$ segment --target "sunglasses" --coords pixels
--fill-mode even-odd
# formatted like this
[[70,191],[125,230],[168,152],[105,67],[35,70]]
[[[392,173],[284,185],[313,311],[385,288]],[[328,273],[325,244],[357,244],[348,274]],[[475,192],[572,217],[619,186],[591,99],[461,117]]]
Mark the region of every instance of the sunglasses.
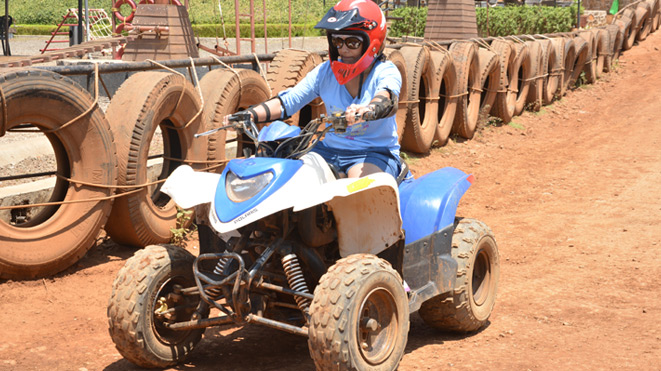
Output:
[[361,47],[363,42],[361,38],[353,36],[345,38],[344,39],[340,37],[333,37],[331,38],[333,46],[338,49],[340,49],[344,44],[349,49],[357,49]]

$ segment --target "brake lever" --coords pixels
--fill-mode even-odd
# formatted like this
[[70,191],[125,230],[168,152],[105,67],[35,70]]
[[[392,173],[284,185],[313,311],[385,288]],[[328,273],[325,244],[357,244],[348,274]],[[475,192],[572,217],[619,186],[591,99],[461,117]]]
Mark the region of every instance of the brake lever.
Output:
[[205,132],[199,133],[194,134],[194,138],[202,137],[203,136],[207,136],[217,132],[221,130],[231,129],[232,128],[236,128],[236,126],[235,124],[231,124],[231,125],[224,126],[212,129]]

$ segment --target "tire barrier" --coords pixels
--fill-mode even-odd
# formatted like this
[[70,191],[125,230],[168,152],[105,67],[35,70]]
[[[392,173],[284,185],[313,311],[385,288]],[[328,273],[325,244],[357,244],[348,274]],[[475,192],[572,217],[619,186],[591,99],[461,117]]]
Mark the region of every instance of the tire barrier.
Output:
[[[406,63],[403,56],[399,50],[393,49],[386,49],[384,52],[388,60],[395,64],[400,73],[402,81],[400,92],[400,97],[404,97],[408,96],[407,84]],[[396,114],[397,132],[400,143],[401,143],[406,121],[408,104],[400,99],[398,103],[398,109]]]
[[400,50],[406,62],[407,80],[407,97],[399,97],[407,103],[407,117],[402,140],[402,149],[418,153],[426,153],[432,145],[437,125],[438,102],[439,82],[435,77],[435,72],[428,68],[430,56],[428,48],[421,46],[404,46]]
[[604,65],[604,72],[608,72],[612,71],[614,63],[619,57],[623,42],[624,35],[624,31],[616,24],[618,21],[614,24],[606,25],[606,30],[609,35],[608,49],[608,53],[605,58]]
[[466,139],[471,139],[474,135],[476,129],[480,106],[481,93],[480,78],[481,74],[479,62],[478,48],[474,42],[456,42],[451,45],[449,50],[455,67],[457,79],[457,88],[458,102],[453,124],[453,132]]
[[555,48],[552,40],[548,39],[538,40],[541,46],[542,54],[543,74],[544,72],[542,99],[542,105],[547,105],[552,102],[558,89],[559,83],[560,82],[564,67],[562,64],[562,59],[557,57]]
[[[304,78],[308,72],[309,72],[322,62],[321,58],[318,54],[302,50],[290,49],[283,49],[275,53],[275,57],[271,63],[266,78],[268,85],[271,89],[271,95],[276,96],[279,92],[292,87]],[[326,111],[325,107],[320,98],[317,98],[298,112],[294,113],[291,117],[284,121],[291,125],[301,125],[305,126],[308,122]]]
[[661,17],[661,1],[657,0],[647,0],[647,2],[650,6],[650,9],[652,9],[650,16],[651,20],[651,27],[650,32],[654,32],[659,28],[659,24]]
[[624,10],[620,19],[623,23],[625,35],[623,41],[622,49],[625,51],[630,49],[633,46],[636,39],[638,22],[637,13],[633,10],[629,8]]
[[71,79],[48,71],[23,69],[8,69],[0,72],[0,89],[5,108],[0,120],[1,134],[23,124],[31,124],[47,137],[51,144],[57,162],[57,175],[54,187],[46,204],[29,208],[30,218],[20,225],[0,219],[0,279],[23,279],[53,275],[73,265],[93,246],[100,230],[107,220],[111,210],[114,187],[117,183],[117,170],[116,148],[110,126],[96,100]]
[[636,38],[637,41],[642,41],[646,39],[650,32],[651,28],[651,24],[652,18],[650,18],[651,12],[651,7],[647,2],[643,2],[638,5],[635,11],[638,21],[636,28],[637,29]]
[[510,85],[509,89],[514,91],[516,96],[514,115],[520,115],[524,110],[533,75],[530,52],[527,45],[523,42],[514,43],[515,55],[514,63],[512,66],[512,71],[510,79]]
[[[229,69],[216,69],[207,73],[200,81],[200,86],[204,102],[202,124],[205,131],[221,126],[225,116],[268,100],[271,95],[271,91],[266,82],[260,74],[252,70],[244,69],[233,70]],[[211,167],[220,163],[226,159],[227,130],[221,130],[210,135],[195,139],[199,141],[206,140],[206,159]],[[237,138],[236,151],[229,157],[239,157],[243,155],[243,138]],[[222,167],[216,166],[213,171],[222,171]]]
[[585,77],[585,82],[591,84],[595,82],[597,78],[596,65],[596,58],[597,54],[596,49],[597,45],[593,32],[589,31],[585,31],[583,32],[579,32],[578,36],[587,42],[587,54],[585,62],[583,66],[582,71]]
[[482,92],[480,100],[480,113],[485,114],[489,112],[493,106],[498,90],[500,82],[500,61],[497,53],[491,50],[489,44],[485,45],[490,48],[488,49],[481,47],[479,48],[478,53],[479,64],[481,73],[480,78],[480,88]]
[[[568,84],[568,88],[576,85],[581,74],[588,59],[590,47],[587,42],[581,36],[577,36],[573,38],[574,46],[574,52],[575,56],[573,64],[571,66],[571,73]],[[570,68],[566,66],[567,70]]]
[[530,110],[535,111],[539,111],[543,103],[544,80],[546,73],[546,69],[544,55],[541,42],[534,40],[532,41],[526,41],[530,56],[532,77],[530,79],[530,84],[527,96],[526,103]]
[[438,146],[444,145],[448,140],[451,133],[456,112],[458,99],[457,92],[457,76],[451,55],[448,50],[436,46],[435,50],[431,50],[430,55],[430,64],[429,68],[433,71],[438,89],[436,93],[439,98],[438,103],[436,122],[433,143]]
[[558,95],[560,97],[564,96],[569,86],[569,82],[571,78],[573,71],[573,66],[575,65],[576,55],[576,50],[574,47],[574,42],[572,38],[562,38],[563,60],[563,65],[564,67],[562,79],[562,83],[559,88]]
[[123,83],[112,99],[106,113],[106,117],[113,128],[117,145],[117,154],[119,169],[118,182],[120,186],[140,188],[137,192],[128,194],[115,200],[106,228],[109,236],[117,243],[138,247],[167,242],[171,239],[171,228],[176,228],[177,210],[175,204],[168,196],[160,192],[160,184],[150,184],[147,162],[151,152],[158,148],[152,148],[152,139],[157,130],[161,131],[163,139],[163,154],[162,169],[158,175],[159,180],[165,179],[181,164],[188,163],[195,168],[202,168],[207,157],[205,144],[194,139],[194,134],[202,131],[202,105],[199,92],[183,75],[163,72],[147,71],[134,74]]
[[609,47],[609,33],[604,29],[592,29],[591,31],[593,34],[594,40],[593,49],[593,53],[592,57],[594,61],[595,80],[599,78],[604,71],[606,59],[610,52]]
[[491,45],[493,51],[498,54],[500,63],[500,75],[498,91],[491,112],[495,116],[499,118],[505,123],[509,123],[514,115],[516,100],[516,94],[509,89],[511,70],[510,66],[513,65],[515,54],[513,43],[508,40],[494,40]]

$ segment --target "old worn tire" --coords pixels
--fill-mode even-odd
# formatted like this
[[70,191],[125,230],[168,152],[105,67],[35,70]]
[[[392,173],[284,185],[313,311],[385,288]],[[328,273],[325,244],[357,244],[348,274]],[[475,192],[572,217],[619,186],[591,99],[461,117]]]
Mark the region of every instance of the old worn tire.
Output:
[[563,70],[562,83],[559,89],[558,96],[561,97],[565,95],[573,72],[573,68],[575,64],[576,58],[574,44],[574,40],[570,38],[562,38],[563,60]]
[[420,153],[427,153],[432,143],[437,125],[438,99],[434,99],[440,88],[435,85],[434,72],[429,67],[429,51],[426,47],[406,46],[400,49],[406,63],[407,79],[407,90],[408,96],[399,98],[407,102],[407,115],[402,142],[402,146],[404,150]]
[[[310,308],[309,349],[312,358],[318,370],[371,370],[378,371],[395,370],[404,353],[409,327],[408,299],[400,275],[384,260],[370,254],[356,254],[340,260],[323,275],[314,292],[314,299]],[[373,324],[379,329],[368,331],[367,326]],[[367,347],[363,348],[360,343],[365,343]]]
[[[283,49],[276,52],[274,58],[271,62],[268,70],[266,79],[271,89],[271,96],[277,96],[278,93],[294,86],[319,64],[322,63],[321,57],[316,53],[295,49]],[[289,124],[303,127],[311,120],[327,112],[323,102],[320,98],[315,98],[313,101],[304,107],[298,112],[287,112],[290,117],[284,121]]]
[[[185,360],[201,339],[204,329],[188,330],[184,331],[168,330],[160,325],[161,320],[153,314],[158,305],[159,298],[168,296],[172,291],[173,285],[178,284],[183,288],[195,286],[193,271],[194,256],[182,248],[170,245],[150,245],[136,252],[119,271],[113,283],[107,311],[110,336],[120,354],[126,359],[140,367],[151,368],[162,368],[174,365]],[[192,313],[185,313],[177,322],[191,318]],[[199,297],[191,297],[193,304],[199,303]]]
[[452,56],[457,76],[457,94],[459,97],[453,125],[453,132],[466,139],[471,139],[474,135],[476,129],[479,113],[481,96],[480,77],[480,70],[478,48],[473,42],[455,42],[450,46],[449,50]]
[[509,89],[515,91],[516,97],[514,115],[520,115],[525,108],[528,94],[533,76],[531,57],[528,45],[524,43],[516,43],[514,47],[515,49],[515,56],[514,63],[511,65],[512,69],[510,75],[510,84]]
[[494,52],[485,48],[478,48],[478,55],[480,70],[480,89],[482,89],[480,103],[480,115],[487,115],[494,103],[499,86],[500,70],[500,61],[498,55]]
[[597,78],[597,74],[596,70],[597,66],[596,62],[597,56],[597,44],[594,33],[590,31],[579,32],[578,36],[587,42],[587,54],[585,62],[583,66],[583,71],[585,78],[585,82],[591,84],[595,82]]
[[403,56],[399,50],[386,48],[384,52],[385,57],[394,64],[400,72],[402,84],[400,90],[398,106],[396,116],[398,140],[401,143],[406,123],[406,119],[409,105],[402,99],[408,96],[408,91],[406,69],[406,63]]
[[543,55],[542,59],[543,63],[543,71],[544,77],[543,81],[542,104],[546,105],[550,104],[553,100],[558,89],[559,83],[561,79],[562,71],[562,64],[561,59],[557,57],[556,50],[552,40],[549,39],[539,40],[542,47],[542,51]]
[[419,314],[427,325],[440,330],[458,332],[469,332],[478,330],[486,324],[495,304],[499,275],[499,257],[496,242],[492,232],[486,224],[474,219],[462,219],[456,224],[452,239],[452,256],[458,264],[455,288],[451,292],[439,295],[424,302],[419,310]]
[[457,76],[451,56],[445,51],[432,50],[430,54],[430,68],[435,71],[435,78],[441,81],[437,84],[439,89],[435,94],[439,97],[437,115],[437,123],[433,141],[434,145],[441,146],[446,144],[451,133],[455,116],[457,110],[458,98],[456,93],[457,89]]
[[[204,101],[202,124],[205,131],[222,126],[224,117],[253,105],[261,103],[269,99],[271,93],[266,82],[260,74],[253,70],[243,69],[230,70],[226,69],[217,69],[209,72],[199,81]],[[206,137],[207,145],[206,152],[209,165],[219,164],[226,159],[226,153],[228,133],[225,129],[208,136],[196,139],[196,141],[202,141]],[[242,156],[242,140],[237,140],[236,150],[232,152],[231,158]],[[223,167],[215,167],[212,171],[221,171]],[[236,135],[233,131],[231,135]]]
[[572,88],[575,87],[582,72],[588,58],[590,47],[586,41],[580,36],[577,36],[573,38],[574,44],[574,49],[575,57],[574,61],[572,65],[572,72],[568,84],[568,88]]
[[607,54],[606,54],[604,62],[604,72],[610,72],[613,70],[615,62],[619,57],[620,52],[624,34],[623,32],[617,24],[606,25],[606,30],[608,33],[609,37]]
[[[0,126],[8,130],[22,124],[32,124],[44,133],[50,142],[56,159],[57,173],[63,177],[83,182],[79,184],[58,177],[48,202],[93,200],[85,202],[43,207],[29,210],[34,214],[30,220],[20,225],[12,225],[9,220],[0,220],[0,279],[21,279],[48,276],[64,270],[79,260],[93,245],[111,210],[112,199],[92,201],[111,196],[115,191],[111,188],[117,181],[116,149],[110,127],[98,105],[93,105],[94,99],[74,81],[61,75],[42,70],[13,69],[0,72],[0,84],[6,116],[0,116]],[[91,107],[90,112],[64,128],[58,129],[85,112]],[[96,184],[108,187],[95,187],[87,184]]]
[[[154,71],[147,71],[134,74],[125,81],[112,99],[107,111],[106,116],[112,127],[116,138],[119,169],[119,184],[123,186],[131,186],[144,184],[150,181],[147,163],[152,139],[157,129],[161,129],[163,137],[163,164],[158,179],[164,179],[180,165],[189,161],[192,167],[199,169],[205,167],[206,149],[203,142],[197,142],[193,135],[201,131],[202,125],[200,111],[202,107],[198,90],[181,75]],[[143,247],[152,244],[169,242],[171,235],[170,229],[176,226],[177,209],[173,201],[165,194],[160,192],[160,185],[145,187],[137,193],[131,193],[117,199],[114,204],[106,228],[109,236],[117,243],[139,247]]]
[[625,25],[625,36],[623,41],[622,50],[626,51],[630,49],[634,44],[637,36],[638,30],[638,15],[635,11],[630,8],[623,10],[621,20],[626,24],[628,21],[629,25],[627,28]]
[[515,53],[513,43],[508,40],[503,40],[497,39],[492,42],[491,47],[499,56],[500,66],[500,77],[497,95],[491,111],[492,115],[498,117],[505,123],[509,123],[514,115],[516,100],[516,94],[512,91],[508,89],[511,76],[510,65],[514,64]]
[[610,53],[609,46],[609,33],[605,29],[601,28],[599,29],[592,29],[594,37],[593,57],[595,66],[595,79],[599,79],[604,70],[606,58]]
[[650,18],[651,9],[647,3],[643,2],[638,5],[635,10],[638,22],[636,27],[638,31],[636,35],[636,41],[644,41],[650,33],[651,25],[652,18]]
[[526,102],[527,108],[533,111],[539,111],[543,103],[544,78],[545,72],[544,53],[542,49],[542,45],[540,41],[534,40],[536,41],[525,41],[530,53],[531,69],[532,76],[530,78],[530,83]]

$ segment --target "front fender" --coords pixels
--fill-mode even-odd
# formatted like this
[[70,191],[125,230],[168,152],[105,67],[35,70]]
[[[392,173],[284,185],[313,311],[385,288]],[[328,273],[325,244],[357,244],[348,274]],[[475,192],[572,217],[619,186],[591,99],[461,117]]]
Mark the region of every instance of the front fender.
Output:
[[332,211],[336,222],[339,250],[342,257],[357,253],[366,253],[377,254],[394,244],[402,238],[402,224],[398,208],[399,203],[396,180],[388,173],[376,173],[360,178],[345,178],[324,184],[312,192],[301,194],[293,208],[294,212],[325,203]]
[[186,209],[205,203],[210,203],[213,199],[221,175],[216,173],[196,172],[188,165],[181,165],[172,172],[161,188],[160,191],[170,196],[175,203],[180,207]]
[[428,236],[454,223],[457,207],[461,198],[473,181],[473,176],[451,167],[446,167],[425,175],[420,178],[409,182],[405,182],[400,185],[400,207],[404,229],[406,234],[405,243],[409,244]]

